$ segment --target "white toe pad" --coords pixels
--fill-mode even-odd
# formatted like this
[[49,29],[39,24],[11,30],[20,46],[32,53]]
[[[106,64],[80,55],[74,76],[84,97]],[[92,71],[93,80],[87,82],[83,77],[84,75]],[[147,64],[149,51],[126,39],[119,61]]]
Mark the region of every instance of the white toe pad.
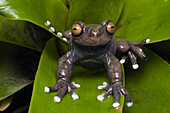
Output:
[[72,82],[72,83],[75,87],[80,88],[80,85],[79,84],[75,84],[75,82]]
[[138,69],[139,65],[138,64],[134,64],[133,66],[132,64],[133,69]]
[[120,106],[120,103],[116,102],[115,103],[114,102],[112,106],[115,107],[115,108]]
[[47,93],[51,92],[50,91],[50,88],[48,87],[44,87],[44,91]]
[[49,21],[46,21],[45,25],[48,26],[51,24]]
[[100,95],[99,96],[98,94],[97,99],[102,102],[104,99],[104,94]]
[[55,102],[60,102],[61,100],[62,99],[57,96],[55,96],[54,99]]
[[126,103],[128,107],[131,107],[133,104],[133,102],[128,102]]
[[121,64],[125,63],[125,59],[121,59],[120,62]]
[[74,92],[72,95],[73,100],[79,99],[79,96]]
[[150,41],[150,39],[146,39],[146,43],[149,43]]
[[58,37],[62,37],[62,33],[60,32],[58,32],[57,35]]

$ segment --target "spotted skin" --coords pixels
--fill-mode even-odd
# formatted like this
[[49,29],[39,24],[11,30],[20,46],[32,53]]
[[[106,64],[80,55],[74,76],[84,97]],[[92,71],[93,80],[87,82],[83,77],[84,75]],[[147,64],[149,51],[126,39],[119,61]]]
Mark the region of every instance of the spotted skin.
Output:
[[[72,29],[67,31],[62,34],[54,29],[53,25],[48,21],[44,24],[49,27],[50,31],[55,33],[56,35],[61,37],[64,40],[68,42],[68,45],[69,51],[59,59],[58,63],[57,72],[57,83],[55,86],[51,87],[46,87],[44,88],[46,93],[53,92],[58,92],[58,95],[54,97],[55,102],[60,102],[62,98],[67,92],[71,94],[73,99],[75,100],[79,98],[77,94],[75,93],[73,89],[75,88],[79,88],[81,86],[72,82],[72,83],[68,80],[70,79],[75,62],[83,58],[87,58],[91,57],[94,59],[101,60],[104,64],[107,70],[108,70],[108,74],[110,81],[110,83],[103,82],[103,86],[98,86],[98,89],[102,90],[106,90],[106,92],[96,97],[99,101],[103,101],[107,96],[113,95],[114,97],[114,101],[112,106],[116,108],[120,105],[119,101],[120,97],[120,95],[124,95],[126,100],[127,105],[129,108],[133,104],[131,100],[130,96],[128,92],[123,85],[123,75],[121,63],[124,63],[127,57],[129,57],[132,63],[132,67],[135,69],[139,68],[138,67],[137,60],[137,56],[145,60],[147,59],[145,54],[144,53],[141,48],[142,46],[150,41],[149,39],[140,41],[141,42],[133,42],[127,41],[118,37],[113,36],[116,29],[116,28],[112,21],[108,20],[107,20],[102,23],[103,24],[97,25],[86,25],[82,22],[77,22],[73,23],[73,25]],[[118,51],[119,52],[123,53],[122,60],[119,61],[115,55]]]

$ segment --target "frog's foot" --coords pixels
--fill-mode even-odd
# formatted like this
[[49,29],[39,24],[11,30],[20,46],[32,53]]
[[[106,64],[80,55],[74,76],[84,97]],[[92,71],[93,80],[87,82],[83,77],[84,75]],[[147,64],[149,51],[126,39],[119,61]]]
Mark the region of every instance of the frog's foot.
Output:
[[47,21],[44,23],[48,28],[49,26],[49,31],[53,32],[54,33],[59,37],[63,39],[64,41],[68,42],[68,39],[65,37],[64,37],[62,33],[57,31],[54,27],[50,22],[51,21]]
[[97,96],[97,99],[102,102],[103,100],[111,95],[115,96],[114,97],[114,102],[112,106],[115,108],[118,108],[120,105],[119,101],[120,97],[120,95],[124,95],[125,97],[127,106],[130,107],[133,105],[133,101],[132,103],[130,96],[128,92],[124,87],[121,82],[112,83],[108,84],[105,82],[103,82],[103,86],[98,86],[98,89],[102,90],[106,90],[106,92],[102,94]]
[[129,57],[131,61],[133,69],[137,69],[139,66],[137,63],[137,56],[138,56],[144,60],[147,60],[147,58],[145,54],[141,48],[144,44],[146,44],[150,42],[150,39],[147,39],[143,40],[139,42],[129,42],[128,40],[128,44],[127,49],[128,49],[127,52],[123,55],[121,60],[120,61],[121,64],[125,63],[127,57]]
[[44,91],[47,93],[54,92],[58,92],[58,95],[54,97],[54,101],[56,102],[60,102],[63,96],[68,92],[70,93],[74,101],[75,100],[79,98],[79,97],[74,91],[73,89],[76,88],[80,88],[80,85],[78,84],[76,84],[73,82],[70,83],[70,82],[62,80],[59,79],[57,85],[56,85],[52,87],[44,87]]

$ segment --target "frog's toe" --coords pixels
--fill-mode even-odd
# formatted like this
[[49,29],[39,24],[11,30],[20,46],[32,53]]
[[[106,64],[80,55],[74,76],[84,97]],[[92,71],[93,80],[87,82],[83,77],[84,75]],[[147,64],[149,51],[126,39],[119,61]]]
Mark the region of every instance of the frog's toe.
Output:
[[[74,100],[79,99],[79,97],[74,91],[72,87],[68,86],[68,91],[71,95],[73,99]],[[73,84],[75,84],[74,82]]]
[[57,32],[57,36],[60,37],[64,36],[63,35],[61,32]]
[[139,67],[139,65],[138,64],[134,64],[132,65],[133,69],[138,69]]
[[57,96],[55,96],[54,99],[54,101],[59,103],[61,100],[61,98]]
[[120,90],[121,93],[125,96],[126,104],[129,108],[130,107],[133,105],[133,102],[132,102],[129,94],[127,90],[123,87],[121,87]]
[[103,86],[98,86],[98,89],[101,90],[105,90],[108,84],[105,82],[103,82]]
[[67,38],[61,38],[65,41],[68,42]]
[[104,99],[104,93],[102,94],[97,96],[97,99],[102,102]]
[[123,55],[120,61],[121,64],[124,64],[128,56],[127,55]]
[[119,107],[120,105],[120,103],[119,102],[115,102],[115,104],[114,102],[112,106],[115,108]]
[[121,59],[120,62],[122,64],[126,63],[125,62],[125,59]]
[[57,92],[59,89],[58,85],[56,85],[52,87],[44,87],[44,92],[48,93],[53,92]]
[[48,87],[44,87],[44,91],[47,93],[51,92],[50,91],[50,88]]
[[133,104],[133,102],[128,102],[126,103],[128,107],[131,107]]
[[149,43],[150,41],[150,39],[146,39],[146,43]]
[[105,89],[106,91],[106,92],[102,94],[97,96],[97,100],[98,100],[102,102],[103,100],[111,95],[115,96],[114,97],[114,101],[112,105],[114,108],[118,108],[120,105],[120,101],[119,103],[120,99],[120,95],[124,95],[125,97],[126,103],[128,107],[130,107],[134,104],[133,103],[131,100],[130,96],[128,92],[124,87],[121,82],[112,83],[108,84],[105,82],[104,81],[103,86],[99,86],[98,89]]
[[112,89],[109,89],[109,90],[102,94],[97,96],[97,99],[102,102],[103,100],[109,96],[110,96]]
[[141,58],[141,59],[146,60],[147,60],[147,58],[145,54],[141,48],[140,47],[131,45],[130,48],[131,51],[134,51],[132,52]]
[[79,96],[74,92],[73,91],[72,96],[73,100],[75,100],[79,99]]
[[58,93],[58,95],[54,97],[54,101],[56,102],[60,102],[62,98],[67,92],[67,87],[66,86],[62,86],[62,88],[59,88]]
[[47,21],[44,23],[46,26],[50,26],[51,22],[50,24],[50,21]]
[[80,88],[80,85],[75,83],[76,82],[72,82],[73,89],[74,88]]
[[79,96],[75,93],[73,89],[76,88],[80,88],[80,85],[79,84],[75,84],[74,82],[71,83],[66,81],[60,80],[59,80],[57,84],[58,85],[56,85],[52,87],[44,87],[44,91],[47,93],[54,92],[58,92],[58,95],[54,97],[54,101],[56,102],[60,102],[62,99],[62,98],[67,92],[71,94],[71,96],[73,99],[74,100],[79,99]]

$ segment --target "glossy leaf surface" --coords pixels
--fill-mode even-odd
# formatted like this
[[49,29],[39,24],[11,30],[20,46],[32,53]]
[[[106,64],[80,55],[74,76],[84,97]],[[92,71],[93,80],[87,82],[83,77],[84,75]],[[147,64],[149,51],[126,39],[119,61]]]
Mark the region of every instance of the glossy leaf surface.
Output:
[[[27,85],[31,83],[31,79],[35,78],[33,76],[35,72],[36,66],[36,57],[33,51],[31,51],[28,49],[19,47],[19,46],[12,45],[4,43],[1,42],[0,45],[0,66],[0,87],[0,101],[4,99],[13,94]],[[30,65],[30,63],[34,62],[34,65]]]
[[68,10],[65,4],[60,0],[24,0],[1,0],[0,5],[0,14],[5,16],[8,18],[18,20],[24,20],[29,21],[38,25],[42,27],[45,27],[44,23],[48,20],[54,22],[52,23],[56,26],[57,24],[57,29],[61,30],[65,29],[66,22]]
[[158,56],[152,52],[145,49],[144,51],[145,51],[148,57],[148,59],[146,62],[144,61],[139,60],[140,68],[137,70],[133,70],[128,66],[131,64],[127,63],[125,66],[126,72],[125,70],[126,76],[126,87],[129,92],[130,92],[134,104],[135,105],[130,108],[125,107],[124,111],[128,113],[134,112],[141,113],[150,113],[148,112],[155,113],[169,113],[170,111],[169,105],[170,97],[169,99],[170,93],[170,81],[169,77],[170,69],[170,64],[167,63]]
[[21,21],[17,20],[17,21],[7,19],[2,16],[0,16],[0,41],[10,43],[17,45],[22,46],[39,51],[41,52],[43,49],[45,45],[46,41],[52,37],[52,34],[51,34],[47,31],[29,22],[25,21]]
[[142,39],[151,39],[151,42],[157,42],[170,39],[170,31],[169,33],[170,25],[170,20],[169,22],[170,14],[170,1],[168,0],[142,0],[138,1],[132,0],[126,0],[124,4],[123,10],[119,20],[118,25],[123,25],[116,33],[116,35],[126,39],[130,41],[139,41]]
[[123,6],[124,0],[96,0],[98,1],[93,0],[89,0],[81,1],[83,0],[76,1],[78,0],[72,0],[71,4],[70,2],[70,7],[68,19],[68,24],[69,30],[71,26],[74,21],[81,21],[85,23],[86,24],[100,24],[104,21],[107,20],[111,20],[115,23],[117,23],[118,20],[122,10]]

